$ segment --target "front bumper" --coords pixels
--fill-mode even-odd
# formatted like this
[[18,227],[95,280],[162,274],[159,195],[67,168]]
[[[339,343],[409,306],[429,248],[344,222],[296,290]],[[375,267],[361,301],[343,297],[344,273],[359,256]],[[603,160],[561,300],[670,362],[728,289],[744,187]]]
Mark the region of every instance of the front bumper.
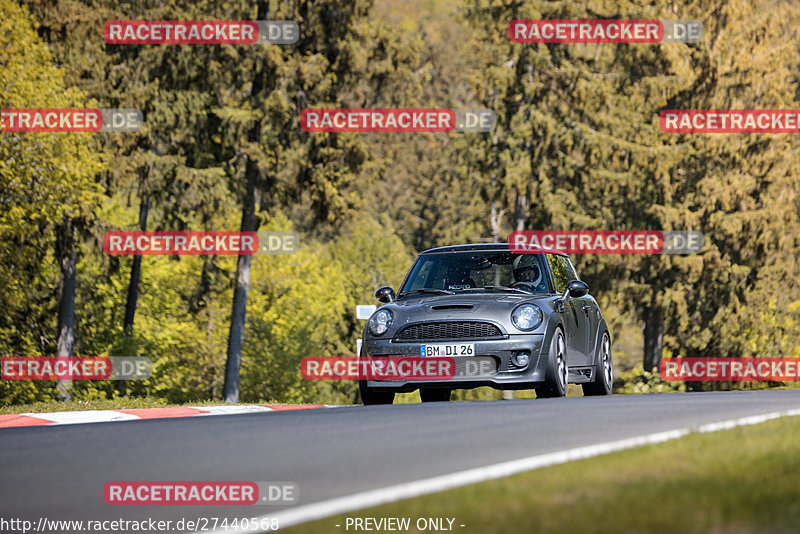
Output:
[[[496,364],[496,373],[491,376],[471,377],[458,376],[447,380],[367,380],[367,386],[371,388],[406,392],[413,391],[421,387],[446,387],[456,389],[466,389],[485,386],[501,389],[528,389],[545,380],[546,350],[543,350],[544,334],[524,334],[522,335],[508,335],[506,339],[490,340],[436,340],[428,343],[474,343],[476,357],[492,357]],[[365,339],[361,349],[367,357],[385,357],[396,356],[419,357],[421,343],[395,342],[390,339]],[[513,366],[511,359],[512,355],[518,352],[528,352],[531,362],[524,368]]]

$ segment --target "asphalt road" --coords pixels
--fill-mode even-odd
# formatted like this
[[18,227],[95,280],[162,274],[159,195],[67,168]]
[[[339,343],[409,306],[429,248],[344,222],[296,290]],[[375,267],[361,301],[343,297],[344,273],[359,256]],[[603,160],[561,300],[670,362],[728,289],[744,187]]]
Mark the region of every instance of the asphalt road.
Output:
[[184,481],[188,480],[291,481],[299,484],[299,505],[377,488],[549,452],[752,415],[800,408],[800,390],[698,393],[502,401],[446,403],[341,408],[46,427],[0,429],[0,517],[27,519],[135,520],[264,515],[279,510],[281,506],[110,506],[103,501],[103,487],[107,481]]

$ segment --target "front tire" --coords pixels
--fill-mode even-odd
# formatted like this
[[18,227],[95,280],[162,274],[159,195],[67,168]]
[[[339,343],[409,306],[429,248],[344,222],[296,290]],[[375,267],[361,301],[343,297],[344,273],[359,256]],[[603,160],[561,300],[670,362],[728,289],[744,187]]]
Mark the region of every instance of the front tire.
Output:
[[566,343],[564,334],[560,327],[557,327],[552,338],[549,351],[545,377],[545,381],[541,386],[535,387],[537,398],[544,398],[563,397],[566,395],[568,380],[568,369],[566,355]]
[[612,394],[613,380],[613,363],[610,345],[610,339],[609,334],[605,331],[600,345],[595,376],[595,381],[588,383],[582,385],[584,396],[603,396]]
[[366,406],[369,405],[389,405],[393,404],[395,393],[391,391],[381,391],[367,386],[367,380],[359,380],[359,391],[362,403]]

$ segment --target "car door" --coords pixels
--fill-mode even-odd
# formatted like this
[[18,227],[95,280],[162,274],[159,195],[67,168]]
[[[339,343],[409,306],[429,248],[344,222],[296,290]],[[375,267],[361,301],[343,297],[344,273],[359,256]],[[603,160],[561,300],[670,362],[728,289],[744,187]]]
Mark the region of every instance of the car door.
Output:
[[[569,298],[565,304],[562,314],[567,346],[567,361],[569,366],[581,366],[588,365],[586,348],[588,327],[586,317],[582,309],[583,303],[581,299]],[[546,254],[555,291],[560,295],[564,294],[568,282],[578,278],[568,259],[562,256],[553,254]]]
[[[593,356],[599,311],[599,307],[593,297],[588,294],[582,297],[569,299],[575,303],[575,310],[578,316],[578,320],[580,331],[579,335],[582,339],[578,342],[580,345],[580,350],[585,359],[585,365],[591,365],[593,362]],[[568,274],[571,280],[580,280],[571,262],[567,256],[558,256]]]

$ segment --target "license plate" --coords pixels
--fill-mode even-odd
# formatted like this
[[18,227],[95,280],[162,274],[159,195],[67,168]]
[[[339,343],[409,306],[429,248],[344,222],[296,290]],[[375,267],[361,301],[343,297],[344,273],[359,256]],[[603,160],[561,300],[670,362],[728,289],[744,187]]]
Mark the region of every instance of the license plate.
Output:
[[468,356],[475,356],[474,343],[450,343],[448,344],[429,344],[420,346],[420,357],[445,357]]

